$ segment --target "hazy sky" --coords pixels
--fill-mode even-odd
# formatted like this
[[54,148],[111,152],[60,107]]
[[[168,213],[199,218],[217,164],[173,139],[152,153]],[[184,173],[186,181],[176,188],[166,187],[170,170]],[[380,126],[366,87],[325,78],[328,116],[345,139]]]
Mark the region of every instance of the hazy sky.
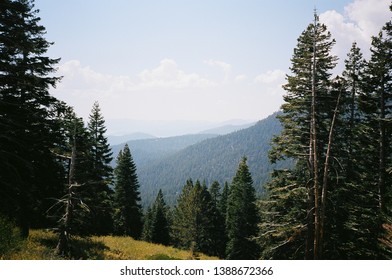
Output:
[[61,57],[57,74],[65,77],[52,94],[74,107],[79,116],[87,118],[95,99],[100,103],[105,119],[166,120],[200,120],[221,121],[233,119],[259,120],[278,110],[282,102],[282,85],[289,70],[293,49],[300,34],[313,19],[313,11],[316,6],[322,22],[326,23],[337,43],[334,50],[342,62],[355,39],[367,55],[371,38],[391,16],[388,7],[391,0],[210,0],[167,0],[163,1],[141,0],[35,0],[36,8],[40,10],[41,23],[47,28],[46,38],[54,43],[48,53],[51,58]]

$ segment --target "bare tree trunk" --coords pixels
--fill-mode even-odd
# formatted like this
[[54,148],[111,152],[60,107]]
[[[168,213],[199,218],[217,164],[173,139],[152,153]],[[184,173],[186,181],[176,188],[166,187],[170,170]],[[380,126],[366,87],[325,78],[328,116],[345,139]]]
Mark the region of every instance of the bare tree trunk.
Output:
[[68,191],[65,203],[66,204],[65,213],[63,217],[63,223],[60,227],[59,240],[56,248],[56,252],[61,255],[69,256],[71,255],[70,234],[70,229],[71,223],[73,216],[74,205],[73,204],[73,188],[75,185],[74,179],[75,175],[76,148],[76,130],[75,128],[74,137],[74,141],[72,149],[72,153],[69,165]]
[[318,159],[317,143],[316,112],[316,100],[317,96],[316,89],[316,58],[317,52],[316,47],[316,38],[318,18],[317,14],[315,13],[313,41],[313,51],[312,74],[311,111],[310,134],[311,149],[310,153],[311,165],[313,173],[313,181],[314,203],[314,238],[313,255],[314,259],[318,259],[319,237],[319,198],[319,182]]
[[[380,103],[379,129],[379,176],[378,181],[379,203],[379,207],[382,212],[386,212],[385,199],[386,187],[385,183],[386,171],[386,139],[385,116],[385,92],[383,86],[381,90]],[[383,85],[383,81],[380,83]]]
[[333,132],[335,124],[341,97],[342,91],[342,86],[340,87],[338,96],[330,128],[329,133],[328,142],[325,160],[324,164],[323,181],[321,199],[320,219],[319,234],[319,242],[318,246],[319,246],[318,250],[319,258],[323,258],[323,252],[324,230],[325,222],[326,204],[327,196],[328,182],[328,178],[330,158],[330,154],[332,145],[333,137]]

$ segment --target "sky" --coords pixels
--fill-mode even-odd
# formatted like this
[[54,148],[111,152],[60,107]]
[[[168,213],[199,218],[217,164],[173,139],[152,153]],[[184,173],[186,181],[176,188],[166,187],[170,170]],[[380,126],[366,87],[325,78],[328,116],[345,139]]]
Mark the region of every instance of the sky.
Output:
[[313,19],[313,14],[316,7],[321,22],[326,24],[336,42],[333,52],[340,57],[340,64],[336,70],[337,74],[354,40],[368,58],[371,39],[392,16],[389,10],[390,0],[171,0],[160,1],[146,0],[35,0],[35,7],[40,10],[41,24],[47,29],[46,39],[54,43],[46,54],[52,58],[61,58],[56,75],[64,77],[55,89],[50,89],[53,95],[73,106],[78,115],[87,119],[94,101],[98,101],[106,120],[123,119],[152,121],[191,120],[221,122],[234,119],[258,121],[279,110],[284,92],[282,86],[289,71],[293,50],[301,33]]

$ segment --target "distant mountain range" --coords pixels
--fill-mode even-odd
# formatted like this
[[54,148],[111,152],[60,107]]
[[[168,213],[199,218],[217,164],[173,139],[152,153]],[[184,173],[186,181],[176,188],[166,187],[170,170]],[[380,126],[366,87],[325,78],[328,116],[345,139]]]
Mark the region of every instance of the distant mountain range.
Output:
[[[272,137],[280,133],[281,126],[276,113],[243,130],[236,126],[235,131],[225,135],[207,134],[201,134],[164,138],[158,138],[128,141],[129,146],[136,165],[141,189],[142,201],[145,206],[153,202],[159,189],[163,190],[168,204],[173,204],[187,179],[205,181],[208,186],[216,179],[222,186],[226,181],[230,183],[235,174],[240,160],[245,155],[248,159],[248,164],[254,181],[254,185],[260,194],[263,190],[263,184],[269,179],[270,173],[274,167],[269,163],[268,154]],[[124,144],[112,146],[113,152],[116,156]],[[282,162],[280,167],[289,166],[290,162]]]
[[135,132],[135,133],[128,134],[119,136],[111,135],[108,136],[108,140],[111,146],[116,145],[124,143],[128,141],[137,140],[157,138],[155,136],[148,134],[139,132]]
[[200,134],[209,134],[224,135],[241,130],[249,127],[255,124],[254,122],[252,123],[248,123],[240,125],[235,125],[231,124],[225,125],[210,129],[205,130],[200,132]]
[[[215,136],[228,134],[239,130],[247,128],[255,124],[254,121],[253,123],[237,124],[228,124],[208,129],[201,131],[197,133],[191,133],[194,134],[215,135]],[[116,145],[123,144],[127,142],[135,140],[158,139],[156,136],[149,134],[141,132],[136,132],[123,135],[109,135],[108,138],[109,143],[113,146]],[[174,139],[174,137],[163,137],[162,139],[166,138],[170,138]]]
[[[196,134],[226,134],[253,124],[255,122],[244,120],[229,120],[224,122],[204,121],[171,120],[159,120],[161,121],[148,120],[112,119],[108,119],[106,122],[106,126],[108,129],[108,136],[115,135],[115,136],[122,135],[131,135],[135,133],[138,134],[141,132],[151,136],[160,137],[169,137],[181,135]],[[132,138],[123,140],[123,142],[134,139]],[[113,145],[121,143],[110,143]],[[219,131],[217,133],[213,130]]]
[[[133,159],[136,165],[138,170],[145,167],[153,164],[158,161],[162,160],[169,156],[174,154],[189,146],[202,141],[206,139],[215,137],[218,135],[210,134],[196,134],[192,135],[177,136],[162,138],[151,138],[147,139],[131,140],[126,142],[130,148]],[[120,144],[112,146],[112,150],[114,159],[112,162],[112,166],[115,167],[115,160],[120,150],[124,147],[125,143]]]

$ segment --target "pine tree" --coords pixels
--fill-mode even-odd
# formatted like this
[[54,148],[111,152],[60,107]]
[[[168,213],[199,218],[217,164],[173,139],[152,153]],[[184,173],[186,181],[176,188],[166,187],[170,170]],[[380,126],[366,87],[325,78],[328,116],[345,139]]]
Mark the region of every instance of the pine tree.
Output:
[[220,211],[223,217],[223,220],[226,221],[227,211],[227,203],[229,192],[229,186],[228,182],[225,182],[224,186],[222,191],[220,200],[218,204],[219,211]]
[[[274,172],[275,177],[272,181],[277,186],[270,185],[270,194],[275,201],[266,212],[277,209],[288,213],[280,213],[281,223],[280,230],[287,231],[278,235],[285,239],[269,239],[279,243],[270,246],[278,251],[283,247],[296,246],[301,243],[294,239],[302,240],[305,236],[304,258],[322,258],[324,246],[323,234],[324,224],[323,216],[328,198],[327,188],[329,184],[325,179],[324,173],[329,175],[330,163],[327,156],[329,152],[327,147],[332,147],[334,138],[329,137],[334,128],[332,119],[336,118],[339,92],[335,90],[331,78],[331,70],[336,66],[337,57],[330,55],[334,42],[325,25],[319,23],[316,13],[315,19],[300,36],[292,60],[291,75],[287,75],[287,84],[283,86],[287,93],[284,97],[285,102],[282,106],[283,114],[279,117],[283,126],[282,134],[273,140],[273,148],[271,152],[272,163],[282,159],[290,158],[295,160],[297,166],[291,171]],[[292,196],[300,200],[292,207],[301,207],[303,199],[298,196],[305,188],[307,193],[305,197],[307,205],[306,209],[282,209],[278,204],[285,205],[285,200]],[[284,215],[291,212],[296,213],[297,217],[306,217],[306,220],[286,220]],[[272,253],[271,257],[280,257]],[[295,253],[299,248],[292,249]],[[284,179],[286,175],[290,180]],[[275,231],[278,225],[274,225]],[[331,181],[327,175],[327,180]]]
[[105,135],[106,132],[105,121],[102,115],[100,107],[98,102],[95,102],[89,116],[88,129],[90,135],[92,163],[93,164],[95,180],[106,184],[110,184],[112,180],[112,169],[110,163],[112,160],[112,153],[107,139]]
[[[365,69],[365,83],[363,83],[363,93],[360,97],[360,107],[363,118],[361,125],[361,140],[365,148],[363,151],[366,156],[362,158],[360,165],[367,171],[363,173],[362,184],[366,185],[369,199],[373,208],[373,227],[369,229],[372,235],[369,239],[373,241],[372,253],[372,257],[390,257],[392,253],[391,240],[385,240],[385,233],[383,228],[389,228],[391,224],[392,179],[388,171],[392,165],[392,125],[391,121],[392,111],[392,42],[391,21],[388,21],[378,35],[372,38],[371,53],[371,58],[367,63]],[[376,242],[379,240],[384,240],[381,242]]]
[[114,230],[115,234],[124,235],[128,235],[136,239],[137,239],[141,236],[142,228],[142,213],[140,204],[141,198],[140,199],[139,184],[136,169],[130,150],[127,143],[117,157],[117,164],[114,171],[115,177],[115,193],[114,204],[115,208],[114,219]]
[[[143,216],[144,217],[142,234],[141,235],[141,239],[147,242],[152,242],[152,235],[154,223],[154,218],[153,207],[151,206],[147,208],[147,209]],[[169,231],[169,235],[170,237],[170,233]]]
[[226,222],[227,220],[227,204],[229,193],[230,188],[228,182],[225,182],[220,198],[218,205],[218,209],[221,215],[222,219],[223,232],[220,239],[224,246],[223,253],[223,259],[226,255],[226,248],[228,239],[227,232],[226,228],[227,228]]
[[325,257],[340,259],[367,259],[376,257],[375,249],[378,243],[375,231],[375,222],[374,215],[377,211],[375,196],[370,192],[367,184],[364,180],[364,174],[369,172],[363,160],[367,150],[364,138],[364,116],[360,109],[360,98],[364,93],[366,60],[362,58],[362,53],[354,42],[345,62],[345,68],[343,72],[344,88],[336,134],[336,142],[334,155],[338,160],[340,173],[338,178],[338,182],[330,196],[331,206],[334,210],[329,214],[330,225],[328,230],[331,237],[328,246],[338,248]]
[[143,232],[143,240],[154,243],[166,245],[170,244],[170,231],[169,224],[167,216],[168,215],[168,211],[163,195],[162,190],[159,190],[158,194],[154,203],[151,208],[147,210]]
[[391,53],[392,35],[387,33],[380,32],[378,36],[373,37],[371,50],[372,54],[370,60],[367,64],[366,71],[366,84],[365,93],[361,99],[361,103],[365,116],[365,121],[368,131],[368,136],[377,141],[374,147],[374,152],[376,156],[377,167],[374,171],[377,177],[375,178],[376,186],[379,198],[379,205],[380,211],[385,212],[387,211],[388,192],[387,187],[389,185],[387,174],[387,165],[391,162],[390,158],[391,152],[391,124],[390,119],[392,112],[392,104],[391,106],[392,92],[391,88],[392,80],[392,62]]
[[225,257],[225,250],[226,246],[227,238],[225,238],[226,234],[225,230],[226,226],[225,221],[225,215],[221,212],[220,208],[221,198],[222,200],[222,195],[220,191],[220,187],[219,182],[215,181],[211,185],[208,190],[210,194],[211,198],[212,205],[211,214],[211,219],[213,226],[211,233],[211,240],[214,242],[211,246],[211,250],[210,254],[223,258]]
[[214,209],[211,197],[206,186],[197,181],[193,184],[192,180],[188,180],[181,193],[178,199],[177,204],[174,210],[173,218],[172,233],[174,243],[178,247],[191,250],[196,256],[199,251],[213,256],[216,252],[216,242],[214,233],[215,227],[212,220]]
[[228,239],[226,250],[226,259],[257,259],[259,253],[257,244],[253,239],[257,233],[258,215],[256,207],[256,201],[255,190],[253,186],[253,181],[246,162],[248,160],[244,157],[240,163],[236,174],[232,182],[228,199],[227,210],[227,219],[226,223]]
[[87,129],[88,129],[89,137],[90,153],[89,151],[91,169],[89,173],[88,172],[89,181],[86,187],[86,195],[85,199],[86,203],[90,208],[91,212],[90,218],[88,222],[90,228],[88,233],[102,235],[110,233],[113,228],[112,212],[113,206],[113,190],[108,186],[112,183],[113,177],[113,170],[109,163],[112,161],[112,154],[111,149],[105,134],[106,132],[105,121],[102,115],[98,102],[95,102],[90,114]]
[[2,159],[0,163],[1,205],[1,211],[6,215],[17,220],[23,236],[28,236],[30,223],[39,223],[44,216],[43,209],[48,196],[58,196],[62,186],[57,176],[61,170],[51,151],[54,147],[57,139],[54,134],[57,128],[54,124],[53,113],[59,104],[57,100],[49,94],[49,87],[54,86],[59,81],[58,77],[50,76],[56,71],[54,66],[60,59],[51,59],[45,55],[51,44],[44,38],[45,29],[39,22],[38,11],[34,9],[34,1],[24,0],[1,0],[0,5],[0,70],[1,74],[0,79],[0,154]]
[[[65,181],[66,189],[64,197],[62,198],[63,202],[68,200],[72,202],[72,218],[70,218],[67,226],[66,227],[69,235],[83,235],[92,233],[90,228],[91,224],[91,195],[89,185],[91,178],[90,174],[92,167],[90,151],[91,149],[88,130],[85,126],[82,118],[78,118],[73,111],[63,119],[64,131],[66,139],[64,147],[58,148],[57,153],[69,158],[69,161],[65,167],[67,176]],[[71,173],[71,164],[73,170]],[[63,218],[59,221],[63,222]],[[64,206],[67,207],[66,203]]]

